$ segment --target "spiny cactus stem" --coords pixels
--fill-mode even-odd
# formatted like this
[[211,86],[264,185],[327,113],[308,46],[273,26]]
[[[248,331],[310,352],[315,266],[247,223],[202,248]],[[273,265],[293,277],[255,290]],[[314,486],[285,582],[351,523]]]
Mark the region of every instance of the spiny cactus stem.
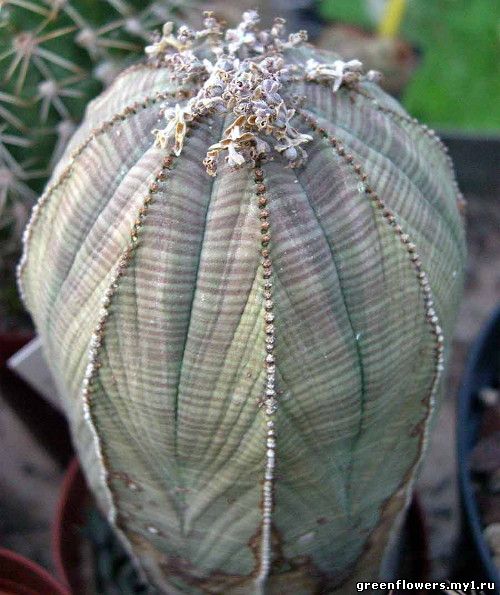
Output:
[[2,4],[9,4],[23,8],[40,15],[44,17],[50,17],[50,10],[42,7],[28,0],[8,0],[8,2],[2,2]]
[[425,400],[427,410],[422,439],[422,447],[419,452],[419,456],[413,467],[412,477],[407,488],[406,496],[408,505],[416,477],[416,473],[425,454],[430,428],[430,421],[435,405],[435,397],[444,367],[444,360],[445,340],[440,322],[436,312],[433,295],[428,276],[424,269],[415,244],[401,226],[393,212],[379,196],[368,181],[368,176],[350,153],[346,152],[346,147],[334,136],[321,127],[318,121],[303,110],[297,110],[299,114],[308,126],[328,142],[338,156],[348,163],[360,181],[360,187],[374,205],[382,214],[386,222],[392,227],[398,238],[408,253],[410,262],[416,274],[417,280],[423,295],[424,313],[435,341],[434,354],[434,371],[429,395]]
[[[110,476],[113,472],[106,461],[105,446],[99,434],[92,410],[92,396],[96,389],[96,384],[101,366],[100,354],[104,339],[106,324],[110,314],[110,308],[112,300],[118,289],[120,278],[124,275],[138,245],[143,223],[155,193],[159,190],[159,182],[165,180],[172,165],[173,157],[164,157],[161,168],[149,184],[148,191],[138,212],[130,232],[129,243],[122,253],[101,303],[100,317],[91,337],[88,354],[88,361],[81,392],[83,403],[84,416],[91,430],[101,465],[102,480],[107,489],[110,506],[109,519],[112,524],[119,526],[118,512],[110,482]],[[136,491],[139,487],[132,481],[127,484],[130,490]],[[145,529],[151,533],[158,533],[155,527],[149,525]]]
[[[16,116],[4,106],[0,105],[0,117],[1,117],[14,128],[22,132],[27,132],[27,128],[25,124]],[[0,91],[0,102],[1,102],[18,107],[28,107],[28,102],[14,95],[12,95]]]
[[81,155],[93,141],[110,130],[119,123],[135,115],[139,111],[147,108],[155,104],[172,98],[181,99],[186,99],[186,91],[181,90],[173,93],[171,92],[157,93],[153,96],[147,96],[140,102],[136,102],[127,106],[111,118],[92,130],[86,138],[71,154],[68,163],[57,179],[47,186],[45,190],[32,210],[30,219],[23,235],[23,253],[17,268],[17,278],[20,295],[27,306],[27,299],[23,281],[24,272],[26,268],[29,255],[29,248],[34,229],[40,217],[41,212],[55,191],[63,185],[70,177],[76,162]]
[[263,398],[261,404],[266,417],[266,457],[262,499],[262,514],[260,567],[256,580],[258,588],[262,590],[270,570],[272,553],[271,538],[273,501],[273,486],[274,480],[276,439],[275,424],[272,417],[277,408],[276,391],[276,371],[274,351],[275,347],[275,330],[273,309],[274,305],[273,301],[272,264],[269,245],[271,240],[270,217],[266,195],[266,187],[263,180],[263,171],[257,162],[255,172],[256,191],[258,203],[261,234],[261,247],[264,309],[265,347],[265,358],[266,378]]
[[[68,60],[45,48],[41,47],[41,43],[66,35],[75,29],[72,27],[66,27],[42,36],[36,37],[33,32],[27,31],[19,33],[14,40],[12,48],[8,51],[1,55],[3,60],[13,54],[11,62],[5,76],[5,80],[8,81],[13,77],[18,66],[20,66],[15,86],[16,95],[20,95],[24,87],[31,59],[37,64],[37,69],[46,72],[50,71],[45,63],[56,65],[76,74],[82,73],[82,69],[77,65]],[[39,29],[34,32],[38,33],[42,30]]]

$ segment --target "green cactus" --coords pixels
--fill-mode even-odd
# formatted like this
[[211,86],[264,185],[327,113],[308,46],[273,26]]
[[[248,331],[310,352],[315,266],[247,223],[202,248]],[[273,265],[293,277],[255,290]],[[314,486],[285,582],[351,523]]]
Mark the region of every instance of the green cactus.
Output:
[[25,235],[25,251],[19,267],[20,290],[35,321],[66,408],[82,464],[99,504],[151,583],[165,593],[355,593],[355,580],[375,580],[396,534],[426,448],[432,415],[440,390],[462,284],[465,254],[463,225],[457,204],[460,196],[446,152],[434,133],[416,122],[376,85],[376,73],[363,74],[359,61],[343,62],[306,44],[304,31],[284,39],[282,19],[266,32],[258,29],[258,15],[250,10],[238,27],[225,32],[209,13],[200,32],[165,25],[161,39],[146,48],[150,61],[125,72],[90,107],[35,209]]
[[[28,213],[81,119],[88,102],[99,93],[126,64],[139,57],[154,28],[180,11],[172,1],[109,0],[0,0],[0,226],[1,254],[0,275],[5,278],[2,284],[12,285],[10,263],[18,258],[20,230],[26,223]],[[0,308],[5,311],[5,300],[0,294]]]
[[12,152],[22,161],[37,159],[41,177],[50,172],[50,166],[59,160],[64,146],[82,117],[86,105],[123,67],[124,63],[138,57],[143,50],[144,42],[150,40],[150,32],[173,14],[173,3],[141,2],[134,0],[108,0],[101,2],[94,0],[73,1],[57,0],[2,0],[0,12],[0,78],[2,85],[0,99],[0,114],[10,128],[19,132],[31,140],[31,144],[16,145],[20,150]]

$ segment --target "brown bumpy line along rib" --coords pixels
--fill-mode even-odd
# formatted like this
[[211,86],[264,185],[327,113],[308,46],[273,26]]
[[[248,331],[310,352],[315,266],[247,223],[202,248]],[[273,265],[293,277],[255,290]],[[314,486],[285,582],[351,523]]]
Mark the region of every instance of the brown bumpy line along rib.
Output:
[[[466,201],[461,192],[457,181],[455,169],[448,148],[434,131],[426,125],[419,122],[417,118],[402,114],[386,106],[382,106],[376,98],[358,85],[350,85],[349,90],[354,92],[372,102],[373,106],[379,111],[396,121],[403,122],[418,130],[432,141],[441,152],[446,162],[450,172],[452,181],[456,194],[456,198],[459,211],[463,214],[465,209]],[[325,83],[307,79],[306,83],[325,86]]]
[[86,148],[98,137],[113,128],[116,124],[136,115],[138,111],[146,109],[159,102],[164,101],[170,98],[176,98],[181,93],[183,100],[187,98],[186,92],[183,90],[174,92],[157,93],[153,96],[147,96],[142,101],[131,104],[91,131],[87,138],[71,153],[68,163],[61,173],[58,178],[48,185],[39,199],[32,209],[31,216],[23,235],[23,251],[22,256],[17,268],[17,277],[20,294],[25,304],[27,304],[24,288],[23,277],[27,264],[31,239],[42,210],[46,205],[56,189],[62,186],[65,181],[69,179],[76,161]]
[[355,174],[359,179],[367,196],[375,207],[380,211],[384,219],[391,227],[408,254],[410,264],[415,272],[417,281],[423,294],[424,313],[435,342],[434,356],[435,360],[434,374],[432,379],[430,393],[426,400],[427,410],[422,439],[422,446],[418,457],[413,466],[413,474],[408,484],[406,496],[406,505],[409,501],[417,472],[423,458],[428,442],[429,424],[435,404],[435,397],[444,366],[444,335],[434,307],[434,300],[428,276],[424,270],[422,262],[415,245],[399,224],[395,215],[378,195],[368,182],[368,176],[363,170],[360,164],[356,162],[353,156],[346,151],[346,147],[335,137],[329,134],[325,129],[320,127],[318,122],[304,110],[299,110],[298,113],[309,127],[329,143],[337,155],[349,164]]
[[275,331],[273,307],[273,272],[270,252],[271,232],[270,214],[264,181],[263,170],[257,165],[254,172],[261,233],[261,265],[263,280],[264,328],[265,332],[265,358],[266,378],[263,397],[259,403],[266,417],[266,452],[262,499],[262,521],[261,532],[260,565],[256,577],[256,587],[262,593],[270,570],[272,554],[272,521],[276,439],[275,424],[272,418],[277,408],[276,391],[275,340]]
[[371,101],[373,105],[376,109],[390,118],[399,122],[403,122],[418,130],[430,139],[442,153],[451,174],[452,183],[454,187],[457,197],[457,204],[465,204],[465,200],[460,190],[457,182],[455,169],[447,147],[433,130],[426,125],[419,122],[417,118],[402,114],[388,107],[380,105],[377,99],[358,86],[352,88],[353,90],[360,95]]
[[[128,246],[124,249],[116,267],[109,286],[102,299],[99,320],[91,337],[88,353],[88,362],[84,377],[81,395],[82,395],[84,416],[93,435],[97,456],[101,465],[102,483],[107,491],[110,507],[109,521],[115,526],[122,536],[124,542],[128,544],[128,540],[124,532],[116,521],[118,512],[114,496],[108,479],[112,470],[106,462],[106,456],[101,439],[98,433],[92,409],[92,397],[94,390],[94,382],[98,376],[101,365],[100,358],[100,352],[104,339],[106,324],[109,316],[111,302],[119,287],[119,280],[124,274],[139,244],[142,227],[155,193],[159,191],[159,183],[167,178],[173,162],[173,157],[168,156],[163,159],[162,166],[150,183],[147,193],[130,232],[130,241]],[[128,487],[133,490],[138,488],[132,481]],[[129,545],[129,550],[132,554],[132,549]],[[146,527],[150,532],[152,528]]]

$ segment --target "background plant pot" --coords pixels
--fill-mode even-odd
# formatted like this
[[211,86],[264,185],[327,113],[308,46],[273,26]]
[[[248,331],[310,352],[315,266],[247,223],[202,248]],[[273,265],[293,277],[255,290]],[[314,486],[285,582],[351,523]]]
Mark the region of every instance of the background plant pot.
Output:
[[500,192],[500,177],[498,167],[498,156],[500,152],[500,134],[494,132],[490,133],[470,132],[447,130],[438,130],[438,134],[448,148],[456,169],[459,186],[463,192],[475,195],[494,195]]
[[476,340],[471,350],[459,394],[458,413],[457,442],[459,484],[464,525],[464,543],[460,549],[461,558],[466,557],[462,562],[459,573],[475,579],[494,581],[498,588],[500,584],[500,578],[487,543],[483,535],[484,528],[482,523],[471,471],[471,453],[477,442],[486,407],[478,396],[482,388],[498,387],[498,370],[500,351],[500,307],[498,307]]
[[91,500],[86,483],[77,459],[75,457],[69,465],[62,484],[52,535],[52,553],[57,575],[64,584],[70,588],[72,593],[85,593],[86,574],[83,570],[85,566],[83,551],[81,531],[85,523],[85,511],[91,506]]
[[12,551],[0,548],[0,593],[7,595],[69,595],[69,591],[56,581],[46,570],[29,560]]
[[62,485],[58,508],[52,532],[52,555],[58,576],[74,595],[92,595],[99,593],[122,595],[145,595],[157,593],[141,581],[138,572],[123,547],[107,522],[99,512],[89,491],[77,459],[75,457],[69,466]]

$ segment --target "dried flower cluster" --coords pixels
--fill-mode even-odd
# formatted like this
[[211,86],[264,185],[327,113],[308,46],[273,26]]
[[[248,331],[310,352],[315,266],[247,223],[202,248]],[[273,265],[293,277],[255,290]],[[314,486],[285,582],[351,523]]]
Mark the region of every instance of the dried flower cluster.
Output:
[[[205,13],[204,28],[198,32],[182,26],[174,36],[172,22],[163,27],[163,35],[145,50],[151,59],[171,69],[173,77],[184,84],[192,83],[200,89],[184,106],[167,107],[162,111],[167,123],[164,129],[154,129],[155,144],[177,155],[181,153],[188,123],[196,118],[218,112],[234,114],[234,120],[225,130],[220,141],[209,147],[204,163],[209,174],[216,175],[219,154],[225,153],[227,164],[237,168],[247,162],[255,164],[257,160],[265,158],[274,151],[284,155],[290,167],[299,167],[308,156],[303,146],[313,138],[309,135],[300,133],[291,123],[299,97],[286,98],[283,93],[284,85],[294,80],[332,81],[332,87],[335,92],[344,84],[359,82],[363,76],[361,63],[357,61],[345,62],[338,60],[333,64],[320,64],[311,60],[303,67],[286,63],[283,52],[308,40],[306,31],[299,31],[284,38],[284,20],[278,17],[270,30],[259,30],[259,14],[253,10],[244,13],[241,22],[236,28],[225,31],[211,13]],[[376,76],[372,73],[368,73],[370,81]]]
[[335,93],[344,84],[355,84],[363,80],[368,80],[372,82],[379,82],[381,78],[381,73],[371,69],[365,76],[363,73],[363,64],[358,60],[352,60],[345,62],[339,59],[331,63],[320,63],[313,59],[309,59],[306,64],[306,80],[328,83],[332,83],[332,89]]

